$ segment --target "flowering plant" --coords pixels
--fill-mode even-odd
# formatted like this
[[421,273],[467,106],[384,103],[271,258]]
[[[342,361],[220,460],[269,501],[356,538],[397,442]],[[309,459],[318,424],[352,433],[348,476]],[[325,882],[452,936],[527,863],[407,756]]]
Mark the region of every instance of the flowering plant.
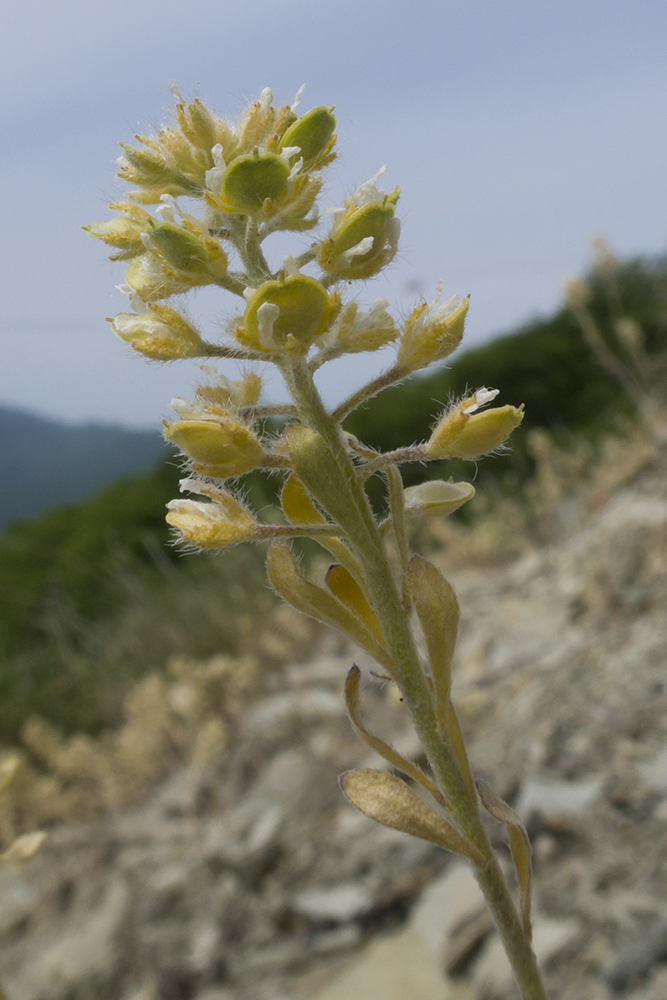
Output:
[[[352,666],[345,687],[348,711],[356,732],[412,783],[389,773],[365,769],[341,776],[342,790],[355,807],[384,825],[430,841],[469,859],[493,914],[524,1000],[545,1000],[531,945],[530,904],[530,847],[526,831],[510,807],[472,776],[450,692],[451,667],[460,611],[453,588],[433,563],[409,552],[408,525],[415,518],[448,515],[475,495],[470,483],[435,480],[404,491],[400,464],[454,458],[475,459],[500,448],[523,417],[522,409],[509,405],[487,408],[497,391],[482,388],[444,410],[425,442],[380,455],[341,428],[346,415],[373,395],[451,354],[461,342],[469,300],[454,297],[440,305],[441,285],[432,304],[420,303],[400,325],[380,298],[365,312],[347,296],[348,284],[374,277],[392,262],[398,247],[397,188],[388,193],[379,186],[383,171],[361,186],[341,206],[327,210],[329,226],[295,257],[287,256],[275,271],[266,260],[263,243],[275,231],[311,232],[320,224],[317,208],[323,169],[336,158],[334,109],[321,105],[299,116],[300,93],[292,107],[275,108],[267,88],[235,124],[214,116],[199,99],[185,102],[175,88],[175,122],[151,137],[137,136],[139,146],[124,145],[118,175],[133,186],[128,200],[114,203],[115,218],[85,228],[113,249],[112,259],[128,262],[124,290],[133,310],[112,319],[113,332],[146,357],[160,362],[199,357],[207,380],[198,387],[195,401],[171,401],[178,418],[164,427],[164,436],[179,448],[189,471],[180,488],[192,497],[172,500],[166,517],[185,544],[214,551],[240,542],[268,540],[267,571],[272,586],[289,605],[348,636],[377,662],[383,678],[396,682],[413,719],[431,769],[428,774],[364,727],[360,709],[360,670]],[[376,350],[396,342],[396,357],[390,368],[328,412],[316,388],[313,375],[324,363],[346,354]],[[206,340],[194,324],[167,299],[213,284],[240,298],[241,306],[222,341]],[[282,473],[282,523],[262,523],[234,490],[234,481],[254,468]],[[291,403],[261,403],[261,379],[254,371],[233,382],[209,364],[214,357],[275,365],[284,377]],[[519,908],[513,901],[481,820],[482,808],[506,826],[519,884]],[[311,580],[302,571],[288,541],[301,535],[315,539],[334,559],[321,583]],[[376,473],[385,477],[389,501],[387,517],[375,515],[364,488]],[[267,435],[264,417],[285,417],[286,427],[279,437]],[[419,655],[414,627],[423,633],[427,656]]]

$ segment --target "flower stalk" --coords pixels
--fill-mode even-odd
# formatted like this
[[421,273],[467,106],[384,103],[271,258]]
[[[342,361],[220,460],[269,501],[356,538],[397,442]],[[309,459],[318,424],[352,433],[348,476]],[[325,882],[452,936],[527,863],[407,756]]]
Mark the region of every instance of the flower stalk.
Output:
[[[180,450],[190,474],[180,487],[199,498],[172,500],[166,517],[183,541],[202,549],[219,549],[242,542],[270,540],[266,565],[271,586],[294,608],[340,631],[368,653],[399,688],[425,751],[431,774],[424,773],[364,726],[359,709],[360,671],[352,666],[345,688],[348,709],[355,732],[432,798],[431,806],[398,777],[367,769],[341,776],[342,789],[353,805],[382,824],[431,841],[470,860],[501,936],[523,1000],[546,1000],[530,941],[530,842],[517,816],[488,787],[475,785],[449,692],[459,612],[455,592],[434,564],[410,553],[409,522],[417,516],[446,516],[475,494],[471,484],[437,481],[404,490],[400,465],[456,457],[474,459],[499,448],[524,416],[521,407],[484,408],[497,393],[483,388],[444,411],[426,442],[380,455],[343,431],[343,418],[372,396],[450,354],[461,341],[469,301],[455,297],[440,305],[441,286],[432,304],[419,303],[401,327],[381,299],[366,313],[344,298],[349,283],[378,275],[396,255],[400,225],[395,212],[401,189],[387,193],[377,185],[385,169],[331,211],[332,223],[311,245],[272,270],[262,244],[273,231],[305,232],[318,224],[316,200],[322,185],[321,170],[335,159],[335,115],[324,105],[298,116],[292,108],[275,109],[268,88],[235,125],[217,118],[198,100],[176,106],[176,126],[139,140],[147,149],[126,148],[119,175],[136,186],[128,201],[113,204],[122,220],[88,226],[89,233],[120,250],[117,259],[130,260],[125,290],[136,313],[117,318],[114,327],[134,349],[159,360],[219,357],[275,366],[282,375],[291,400],[284,403],[261,402],[261,378],[251,371],[236,383],[205,364],[210,381],[197,389],[196,401],[172,400],[179,419],[165,425],[164,436]],[[314,383],[314,373],[328,361],[345,354],[377,350],[395,341],[398,349],[394,365],[328,412]],[[229,322],[227,340],[204,339],[182,312],[162,302],[207,284],[216,284],[242,300],[241,311]],[[237,494],[236,478],[253,469],[285,476],[281,497],[282,524],[262,522]],[[520,912],[512,897],[481,821],[482,807],[507,827],[520,886]],[[286,540],[307,536],[319,543],[335,560],[320,583],[303,573]],[[375,515],[365,485],[379,471],[385,478],[390,503],[386,520]],[[191,215],[177,203],[181,194],[202,201],[202,215]],[[419,654],[412,626],[415,611],[425,637],[428,657]],[[279,416],[288,420],[277,436],[265,419]],[[140,206],[160,205],[161,223]],[[225,270],[232,256],[241,262],[243,273]]]

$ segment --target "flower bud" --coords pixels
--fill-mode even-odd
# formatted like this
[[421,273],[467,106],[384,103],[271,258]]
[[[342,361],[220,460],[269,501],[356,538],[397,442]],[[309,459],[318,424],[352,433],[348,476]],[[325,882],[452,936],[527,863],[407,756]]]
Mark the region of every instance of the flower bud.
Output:
[[210,151],[217,141],[215,121],[206,107],[197,97],[195,100],[189,103],[182,102],[177,105],[175,111],[176,120],[182,133],[195,148]]
[[166,266],[184,274],[203,274],[209,271],[208,255],[202,241],[181,227],[166,222],[156,224],[149,229],[147,236],[147,242],[151,249],[163,262]]
[[318,253],[318,262],[323,270],[341,280],[366,279],[375,275],[392,259],[397,250],[399,226],[391,196],[387,196],[383,201],[367,204],[348,213],[334,233],[321,243]]
[[356,303],[349,304],[340,314],[327,337],[325,346],[327,350],[335,349],[336,354],[375,351],[396,339],[397,333],[393,317],[386,311],[387,301],[378,298],[369,312],[360,312]]
[[126,270],[125,279],[128,288],[144,302],[152,302],[172,296],[189,290],[193,284],[192,279],[184,279],[172,272],[165,271],[158,260],[151,253],[135,259]]
[[[333,135],[336,125],[336,119],[331,109],[323,105],[312,109],[288,127],[281,141],[281,148],[298,147],[305,169],[309,169],[324,153],[328,152],[335,141]],[[298,158],[298,153],[294,158]]]
[[306,348],[325,330],[330,320],[332,309],[331,299],[322,284],[313,277],[297,274],[280,281],[268,281],[261,285],[251,297],[245,310],[243,332],[238,336],[255,349],[270,351],[284,349],[289,335]]
[[397,363],[401,370],[407,373],[416,371],[445,358],[459,346],[464,332],[464,324],[469,305],[469,298],[462,300],[457,295],[438,306],[443,284],[439,283],[435,300],[429,304],[424,303],[414,309],[406,322],[399,348]]
[[124,153],[118,161],[118,176],[122,179],[136,184],[148,186],[168,185],[174,183],[178,183],[181,179],[178,173],[167,161],[158,149],[137,149],[127,144],[121,142],[120,145]]
[[264,451],[259,440],[252,430],[244,424],[222,414],[218,418],[204,419],[182,419],[166,425],[163,432],[165,438],[179,447],[191,460],[194,468],[199,472],[210,477],[223,479],[242,475],[261,464],[264,457]]
[[255,373],[249,372],[240,381],[233,381],[218,372],[213,366],[201,365],[200,369],[211,378],[212,384],[197,386],[196,395],[199,402],[204,405],[209,404],[224,408],[231,408],[235,409],[253,406],[257,403],[261,393],[262,384],[261,377]]
[[221,199],[231,210],[245,214],[251,214],[260,210],[267,199],[277,203],[286,195],[290,166],[283,157],[272,153],[266,153],[262,155],[242,155],[233,160],[222,175]]
[[165,520],[180,532],[183,541],[193,544],[202,549],[219,549],[242,542],[253,540],[257,534],[257,524],[248,510],[230,495],[216,490],[216,502],[206,502],[183,499],[175,499],[167,504],[168,512]]
[[[95,238],[102,239],[106,245],[116,248],[119,252],[111,255],[111,260],[128,260],[143,254],[145,250],[142,235],[146,232],[147,222],[151,218],[148,212],[138,206],[130,205],[126,206],[131,210],[115,218],[104,222],[92,223],[82,227],[87,232]],[[112,207],[121,208],[120,204]]]
[[151,305],[150,312],[145,314],[119,313],[112,322],[112,329],[119,338],[130,344],[134,350],[153,360],[168,361],[199,356],[206,351],[198,331],[175,310],[163,305]]
[[465,419],[461,422],[452,437],[450,417],[446,415],[436,427],[424,449],[430,459],[454,457],[471,460],[490,453],[502,445],[523,419],[523,409],[509,405],[469,415],[462,414]]
[[446,516],[452,513],[475,495],[475,489],[471,484],[464,482],[449,482],[441,480],[432,480],[404,490],[405,509],[406,516]]

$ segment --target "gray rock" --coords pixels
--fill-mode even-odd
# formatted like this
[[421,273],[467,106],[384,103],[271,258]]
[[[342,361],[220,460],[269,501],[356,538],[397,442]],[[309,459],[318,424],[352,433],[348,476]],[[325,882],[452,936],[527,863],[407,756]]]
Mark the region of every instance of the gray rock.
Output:
[[[473,967],[472,982],[482,996],[491,1000],[496,997],[502,997],[513,982],[513,975],[500,938],[495,935],[486,943],[479,958]],[[581,923],[576,920],[558,920],[537,915],[533,921],[533,948],[540,967],[548,962],[576,940],[581,934]]]
[[6,985],[8,995],[19,1000],[59,1000],[94,995],[104,989],[114,979],[121,957],[116,942],[127,915],[130,903],[130,890],[123,880],[117,879],[110,886],[99,907],[86,915],[85,919],[71,922],[60,934],[41,941],[42,947],[33,951],[30,961],[15,978],[7,978]]
[[651,761],[643,765],[640,769],[641,776],[645,784],[651,789],[662,792],[667,792],[667,746],[665,746],[661,752]]
[[522,787],[516,807],[516,810],[523,820],[527,821],[536,813],[552,821],[572,821],[584,815],[591,807],[600,794],[603,782],[600,777],[580,781],[528,780]]
[[39,897],[33,886],[8,871],[0,873],[0,936],[11,932],[26,920],[32,914],[39,902]]
[[412,924],[421,936],[426,946],[442,969],[448,962],[448,956],[454,935],[464,925],[468,925],[482,913],[486,913],[486,904],[469,864],[454,862],[448,866],[444,873],[425,889],[411,916]]
[[322,720],[343,716],[345,712],[344,701],[339,694],[322,687],[292,690],[280,693],[255,704],[246,715],[245,726],[247,735],[263,744],[286,740],[295,730]]
[[315,922],[347,923],[361,916],[372,908],[374,902],[373,898],[366,890],[356,883],[349,883],[325,888],[307,889],[295,894],[291,901],[292,908],[301,915]]

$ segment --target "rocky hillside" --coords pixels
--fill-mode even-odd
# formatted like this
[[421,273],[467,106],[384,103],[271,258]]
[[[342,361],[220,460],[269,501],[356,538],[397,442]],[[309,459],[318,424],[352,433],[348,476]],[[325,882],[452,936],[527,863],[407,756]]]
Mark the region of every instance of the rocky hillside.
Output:
[[[275,663],[281,641],[283,666],[269,671],[223,658],[190,667],[173,663],[169,677],[147,681],[128,710],[126,729],[101,741],[63,741],[33,729],[31,755],[42,755],[42,771],[22,760],[24,780],[6,790],[0,831],[7,839],[23,827],[49,823],[48,841],[29,863],[6,867],[0,877],[0,967],[8,1000],[408,1000],[502,1000],[516,997],[495,935],[466,867],[432,845],[377,827],[342,800],[336,777],[351,766],[383,766],[351,732],[343,708],[342,683],[353,658],[365,671],[364,715],[370,727],[417,760],[420,752],[394,688],[374,681],[365,657],[316,629],[294,662],[287,654],[292,619],[283,615],[268,625]],[[535,870],[535,941],[551,1000],[664,1000],[667,988],[667,712],[667,461],[640,447],[615,464],[609,475],[555,500],[545,529],[549,544],[506,544],[501,559],[486,539],[445,530],[436,558],[455,583],[464,615],[454,694],[469,740],[474,769],[522,813],[533,839]],[[510,515],[495,535],[515,531]],[[502,830],[493,830],[502,853]]]

